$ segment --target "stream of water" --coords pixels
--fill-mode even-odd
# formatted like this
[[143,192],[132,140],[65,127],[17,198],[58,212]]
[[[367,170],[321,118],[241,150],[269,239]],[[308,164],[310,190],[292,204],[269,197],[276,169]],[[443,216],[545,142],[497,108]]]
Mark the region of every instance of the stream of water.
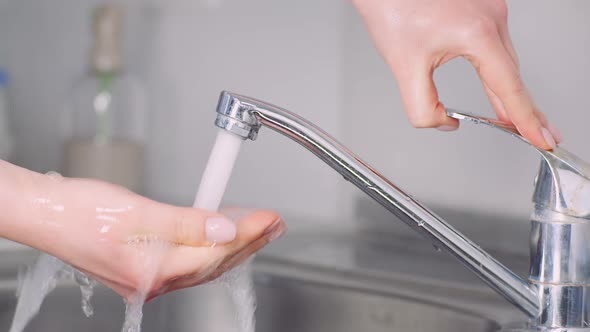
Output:
[[[11,327],[9,332],[22,332],[31,319],[39,312],[44,299],[62,280],[73,280],[80,286],[82,297],[81,303],[83,312],[89,317],[94,313],[90,301],[96,282],[78,270],[56,258],[46,254],[41,254],[33,266],[28,268],[19,276],[18,303]],[[242,143],[242,139],[224,130],[219,130],[217,138],[212,150],[195,199],[193,207],[217,211],[225,190]],[[129,243],[138,249],[144,278],[139,286],[136,294],[128,298],[126,302],[125,320],[122,332],[140,332],[143,315],[142,311],[146,296],[151,287],[158,272],[163,253],[169,244],[158,241],[142,241],[142,243]],[[256,299],[251,274],[250,260],[245,263],[226,273],[217,281],[226,286],[236,306],[237,320],[241,332],[255,332],[255,326],[254,313],[256,305]]]

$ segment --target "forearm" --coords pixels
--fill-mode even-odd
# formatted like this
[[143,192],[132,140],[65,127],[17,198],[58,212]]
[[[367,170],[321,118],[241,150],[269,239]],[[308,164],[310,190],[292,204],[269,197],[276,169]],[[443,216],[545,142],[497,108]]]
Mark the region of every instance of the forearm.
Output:
[[34,245],[30,240],[28,235],[36,229],[40,232],[43,227],[41,219],[39,221],[38,204],[43,192],[48,192],[49,190],[46,176],[14,165],[0,159],[0,201],[2,212],[0,215],[0,236],[15,241],[30,245]]
[[[136,212],[145,210],[140,206],[159,205],[122,188],[108,183],[86,179],[74,179],[36,173],[0,160],[0,201],[3,209],[0,218],[0,236],[35,248],[43,251],[59,253],[61,242],[71,241],[70,237],[79,237],[90,229],[96,233],[99,241],[101,232],[106,232],[121,220],[140,219]],[[64,257],[72,253],[63,252]]]
[[[128,297],[140,290],[148,299],[167,292],[207,282],[240,263],[253,253],[285,232],[285,225],[276,214],[266,211],[256,211],[234,222],[215,213],[197,209],[163,204],[135,194],[122,187],[95,180],[65,178],[32,172],[0,160],[0,236],[35,248],[48,253],[79,269],[123,296]],[[146,284],[146,275],[154,280]]]

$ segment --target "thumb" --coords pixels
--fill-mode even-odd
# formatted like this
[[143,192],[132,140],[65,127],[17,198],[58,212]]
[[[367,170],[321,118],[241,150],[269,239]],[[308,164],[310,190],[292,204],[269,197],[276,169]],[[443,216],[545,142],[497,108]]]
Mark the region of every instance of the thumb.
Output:
[[459,126],[458,120],[448,117],[446,113],[444,105],[439,101],[438,93],[433,78],[433,68],[425,64],[418,64],[413,68],[409,68],[397,73],[396,77],[399,87],[405,111],[411,124],[417,128],[438,128],[444,131],[456,130]]
[[195,247],[209,246],[213,244],[225,244],[234,240],[236,236],[236,226],[230,219],[220,214],[204,210],[185,207],[179,207],[153,202],[151,202],[152,206],[144,210],[145,212],[143,220],[139,220],[141,228],[145,228],[143,231],[150,235],[174,244]]

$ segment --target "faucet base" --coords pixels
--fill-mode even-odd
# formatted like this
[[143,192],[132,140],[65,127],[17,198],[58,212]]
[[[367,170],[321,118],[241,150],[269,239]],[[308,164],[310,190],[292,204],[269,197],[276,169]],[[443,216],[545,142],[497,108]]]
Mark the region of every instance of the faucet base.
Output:
[[560,327],[551,328],[535,326],[530,325],[530,323],[518,323],[504,327],[498,332],[590,332],[590,328]]
[[555,327],[586,329],[590,328],[590,269],[590,248],[587,240],[590,236],[590,224],[584,219],[564,216],[552,211],[542,210],[535,210],[531,218],[531,265],[529,281],[537,287],[542,310],[539,315],[531,324],[547,328],[557,328]]

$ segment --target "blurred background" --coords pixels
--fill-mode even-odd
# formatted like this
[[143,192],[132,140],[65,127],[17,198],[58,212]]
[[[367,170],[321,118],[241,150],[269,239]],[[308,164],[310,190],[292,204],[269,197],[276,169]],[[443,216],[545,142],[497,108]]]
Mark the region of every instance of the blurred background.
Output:
[[[449,219],[451,223],[488,246],[495,245],[526,253],[532,183],[540,157],[527,146],[486,128],[466,124],[455,133],[413,129],[405,119],[395,81],[371,43],[361,21],[348,1],[203,0],[121,1],[124,11],[120,18],[121,58],[120,72],[130,76],[141,89],[138,118],[142,126],[140,166],[144,171],[140,192],[149,197],[174,204],[191,205],[215,135],[214,113],[219,93],[225,89],[268,101],[293,111],[317,124],[394,182]],[[14,144],[8,159],[18,165],[40,172],[64,171],[64,136],[72,135],[64,127],[64,110],[76,97],[85,77],[93,75],[93,49],[96,45],[92,11],[102,0],[0,0],[0,68],[8,73],[5,86],[7,126]],[[263,130],[256,142],[245,143],[226,194],[225,204],[276,209],[284,215],[291,228],[306,224],[324,228],[360,228],[383,227],[395,232],[405,232],[405,226],[390,225],[388,214],[363,198],[361,193],[301,147],[268,130]],[[565,148],[590,161],[587,133],[590,73],[590,27],[587,19],[590,2],[580,0],[556,3],[548,0],[509,1],[510,30],[521,62],[522,75],[542,111],[562,131]],[[464,60],[454,60],[435,73],[442,102],[448,106],[483,115],[494,115],[474,71]]]

